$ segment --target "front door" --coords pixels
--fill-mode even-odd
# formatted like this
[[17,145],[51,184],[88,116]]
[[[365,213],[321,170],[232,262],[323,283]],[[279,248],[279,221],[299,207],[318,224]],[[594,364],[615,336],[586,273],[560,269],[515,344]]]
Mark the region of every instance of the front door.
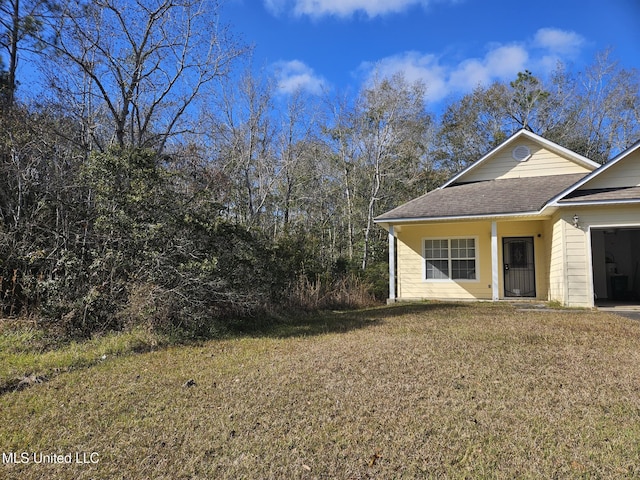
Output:
[[503,240],[503,260],[505,297],[536,297],[535,280],[534,241],[533,237],[505,237]]

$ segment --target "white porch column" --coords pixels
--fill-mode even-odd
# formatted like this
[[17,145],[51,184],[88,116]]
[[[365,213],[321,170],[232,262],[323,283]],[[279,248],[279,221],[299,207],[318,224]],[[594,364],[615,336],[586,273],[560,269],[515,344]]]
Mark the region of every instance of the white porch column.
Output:
[[388,237],[389,247],[389,302],[394,302],[396,298],[395,285],[395,246],[394,229],[393,225],[389,225]]
[[493,220],[491,228],[491,250],[492,272],[492,300],[495,301],[499,300],[499,269],[498,246],[497,223]]

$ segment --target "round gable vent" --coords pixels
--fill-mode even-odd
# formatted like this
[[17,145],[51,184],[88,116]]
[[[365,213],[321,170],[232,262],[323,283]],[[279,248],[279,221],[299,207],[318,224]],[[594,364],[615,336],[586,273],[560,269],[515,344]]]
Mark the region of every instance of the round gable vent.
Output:
[[531,154],[530,150],[527,146],[521,145],[520,145],[513,149],[512,156],[513,158],[518,161],[524,161],[528,160],[531,156]]

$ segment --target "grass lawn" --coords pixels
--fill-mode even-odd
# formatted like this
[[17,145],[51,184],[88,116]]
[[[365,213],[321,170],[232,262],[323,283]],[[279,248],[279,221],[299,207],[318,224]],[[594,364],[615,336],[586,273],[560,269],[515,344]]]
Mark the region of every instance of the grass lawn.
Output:
[[[623,478],[640,476],[640,323],[609,314],[585,311],[523,312],[508,304],[406,304],[351,313],[331,313],[303,318],[231,338],[131,355],[109,356],[105,360],[64,373],[20,391],[8,391],[0,396],[0,452],[5,453],[5,463],[0,465],[0,478],[41,479],[204,479],[327,478],[331,479],[400,478]],[[41,454],[80,454],[79,460],[98,463],[35,463]],[[11,464],[6,461],[8,452],[27,453],[29,463]]]

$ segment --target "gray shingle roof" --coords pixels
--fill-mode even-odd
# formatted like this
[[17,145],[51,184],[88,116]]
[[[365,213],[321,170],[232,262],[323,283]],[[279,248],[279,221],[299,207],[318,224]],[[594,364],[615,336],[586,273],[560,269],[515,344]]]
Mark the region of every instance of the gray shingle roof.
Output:
[[539,211],[548,201],[584,177],[587,174],[570,174],[549,176],[503,179],[451,185],[445,188],[434,190],[424,195],[379,216],[375,220],[379,222],[398,220],[422,219],[507,214],[514,214]]
[[640,186],[636,186],[632,187],[625,187],[600,189],[578,190],[572,192],[558,202],[560,204],[569,202],[573,203],[578,202],[589,202],[627,200],[640,200]]

